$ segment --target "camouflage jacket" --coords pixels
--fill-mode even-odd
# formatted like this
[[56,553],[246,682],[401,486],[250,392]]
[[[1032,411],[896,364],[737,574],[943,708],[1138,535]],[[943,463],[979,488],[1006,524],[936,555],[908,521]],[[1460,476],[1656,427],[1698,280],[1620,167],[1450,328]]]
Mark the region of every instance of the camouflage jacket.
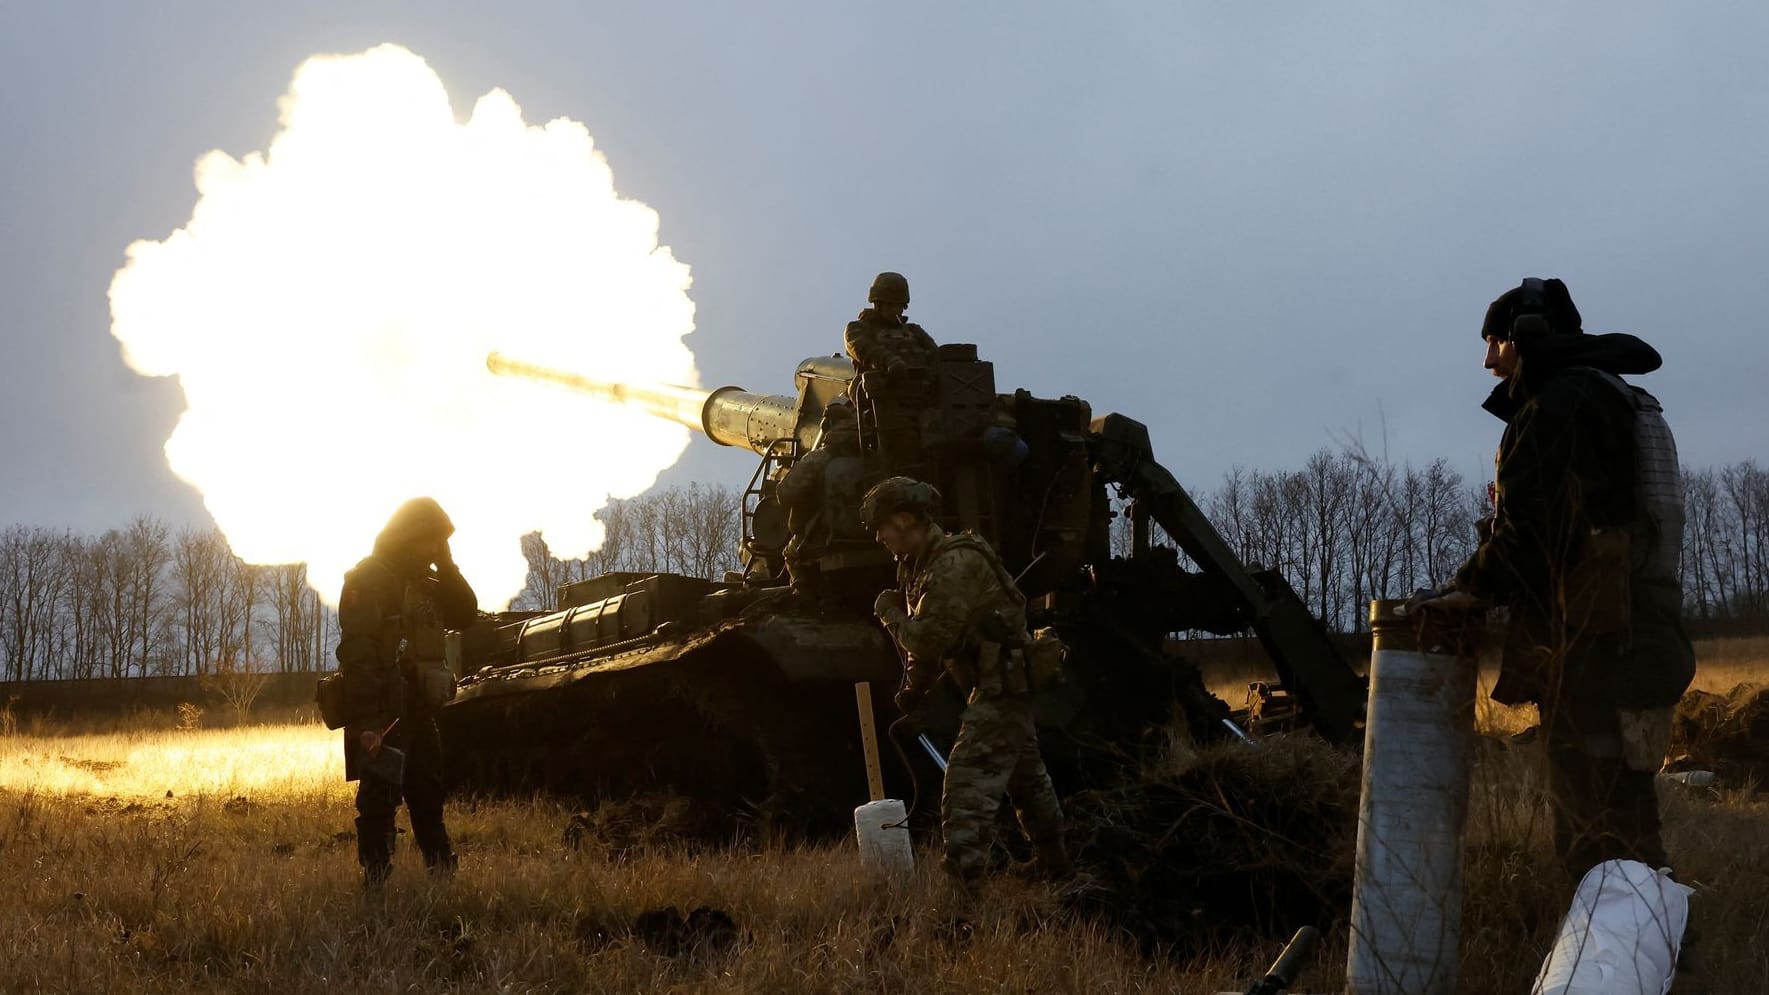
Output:
[[860,501],[872,479],[865,474],[857,439],[850,433],[821,439],[819,445],[798,459],[776,485],[776,497],[788,510],[788,526],[798,546],[823,546],[836,539],[852,540],[871,545],[871,535],[860,523]]
[[929,525],[930,535],[919,555],[898,560],[898,589],[904,592],[910,614],[892,632],[907,656],[908,684],[921,690],[931,685],[944,667],[965,692],[975,688],[987,694],[1024,692],[1024,684],[1001,672],[1001,655],[978,654],[979,647],[992,642],[978,629],[990,614],[999,611],[1006,629],[1023,641],[1025,632],[1025,600],[986,541],[972,534],[947,535],[936,525]]
[[920,325],[912,323],[892,324],[881,320],[871,308],[861,311],[856,320],[847,325],[844,337],[847,352],[860,374],[876,370],[928,369],[937,362],[937,347],[933,339]]
[[410,667],[443,660],[443,630],[470,625],[477,612],[476,595],[452,562],[416,578],[403,576],[382,558],[371,555],[346,574],[338,609],[340,640],[335,653],[345,682],[350,728],[384,727],[396,717],[403,717],[416,698],[407,686]]

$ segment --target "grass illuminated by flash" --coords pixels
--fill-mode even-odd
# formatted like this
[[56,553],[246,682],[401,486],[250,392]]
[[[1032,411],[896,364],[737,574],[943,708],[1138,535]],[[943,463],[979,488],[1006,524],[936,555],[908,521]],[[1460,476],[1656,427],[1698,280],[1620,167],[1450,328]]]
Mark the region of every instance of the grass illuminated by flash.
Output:
[[0,789],[64,796],[82,794],[128,798],[201,795],[252,796],[326,795],[347,796],[351,787],[343,781],[339,734],[314,724],[292,724],[241,729],[164,730],[65,736],[16,736],[0,739]]

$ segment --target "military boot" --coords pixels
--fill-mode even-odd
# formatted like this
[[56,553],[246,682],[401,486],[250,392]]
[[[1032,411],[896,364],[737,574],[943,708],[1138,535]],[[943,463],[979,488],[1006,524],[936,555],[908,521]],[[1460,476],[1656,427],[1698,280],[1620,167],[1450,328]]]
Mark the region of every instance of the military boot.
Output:
[[439,817],[435,819],[413,819],[413,834],[423,855],[426,867],[435,877],[452,877],[458,866],[458,857],[452,849],[452,845],[444,823]]
[[984,875],[984,868],[978,864],[966,864],[948,854],[941,857],[938,865],[946,882],[962,897],[969,898],[976,895]]
[[1042,879],[1052,881],[1062,881],[1074,876],[1075,868],[1063,840],[1059,839],[1038,847],[1035,852],[1033,863],[1037,876]]
[[374,888],[384,884],[391,872],[391,860],[395,845],[395,829],[391,824],[359,817],[356,821],[358,859],[364,873],[363,885],[368,888]]
[[1035,847],[1031,859],[1015,863],[1009,871],[1013,876],[1028,880],[1058,882],[1071,878],[1076,871],[1065,847],[1059,842]]
[[444,879],[452,878],[457,870],[459,862],[458,855],[451,850],[445,850],[438,854],[425,854],[426,868],[433,877]]

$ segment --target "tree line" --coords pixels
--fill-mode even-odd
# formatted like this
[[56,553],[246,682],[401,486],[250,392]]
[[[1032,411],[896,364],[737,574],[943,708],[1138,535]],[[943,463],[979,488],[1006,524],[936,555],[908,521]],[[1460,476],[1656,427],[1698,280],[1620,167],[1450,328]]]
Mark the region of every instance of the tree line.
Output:
[[[174,530],[146,515],[96,536],[40,527],[13,526],[0,533],[0,681],[176,676],[218,679],[245,673],[304,672],[330,668],[337,637],[336,614],[308,587],[306,565],[255,566],[234,557],[223,534],[215,527]],[[586,559],[563,561],[552,557],[538,532],[522,539],[531,566],[527,586],[512,608],[550,609],[558,585],[608,571],[675,572],[716,578],[737,565],[738,495],[729,488],[691,484],[612,504],[597,515],[607,530],[604,546]]]
[[[1196,499],[1243,563],[1277,569],[1332,632],[1355,632],[1367,629],[1367,604],[1374,598],[1397,597],[1445,583],[1476,548],[1478,521],[1491,512],[1487,482],[1472,484],[1442,459],[1422,468],[1373,458],[1356,446],[1316,452],[1300,469],[1287,471],[1231,470],[1217,488]],[[1721,468],[1685,469],[1685,523],[1680,562],[1687,618],[1703,621],[1769,624],[1769,472],[1747,460]],[[1122,523],[1115,540],[1128,545],[1128,523]]]
[[13,526],[0,533],[0,677],[6,680],[79,679],[174,675],[216,677],[238,672],[311,670],[326,655],[335,631],[335,617],[308,587],[305,565],[253,566],[234,557],[223,535],[214,527],[172,531],[165,523],[142,515],[123,528],[92,536],[38,527]]
[[[308,588],[305,565],[257,566],[241,563],[215,528],[176,531],[148,516],[95,536],[17,525],[0,532],[0,679],[105,678],[154,675],[217,676],[239,671],[304,671],[328,668],[336,634],[336,615]],[[1421,467],[1389,462],[1350,448],[1320,451],[1295,470],[1231,470],[1216,488],[1193,495],[1241,561],[1282,572],[1312,611],[1336,632],[1364,629],[1367,602],[1443,583],[1474,548],[1477,522],[1490,508],[1484,483],[1472,484],[1442,459]],[[558,586],[611,571],[665,571],[714,578],[737,568],[740,494],[729,487],[695,483],[611,504],[597,515],[607,531],[602,548],[582,559],[558,559],[537,532],[522,539],[530,574],[513,608],[543,610],[552,607]],[[1682,563],[1687,617],[1704,621],[1769,622],[1769,472],[1748,460],[1724,467],[1686,471],[1687,501]],[[1128,519],[1120,517],[1116,539],[1128,546]]]
[[1300,469],[1288,471],[1230,470],[1219,486],[1199,500],[1208,517],[1245,565],[1277,570],[1332,632],[1356,632],[1367,628],[1367,605],[1374,598],[1399,596],[1445,582],[1471,553],[1476,543],[1476,520],[1487,512],[1485,485],[1472,486],[1442,458],[1422,468],[1370,457],[1356,447],[1338,451],[1322,450],[1310,457]]
[[523,537],[522,548],[530,569],[522,593],[512,603],[512,609],[544,610],[554,607],[559,586],[610,572],[668,572],[713,579],[740,568],[738,549],[741,536],[739,492],[725,486],[691,483],[631,499],[614,501],[595,515],[606,531],[601,547],[584,558],[562,559],[554,555],[539,532]]

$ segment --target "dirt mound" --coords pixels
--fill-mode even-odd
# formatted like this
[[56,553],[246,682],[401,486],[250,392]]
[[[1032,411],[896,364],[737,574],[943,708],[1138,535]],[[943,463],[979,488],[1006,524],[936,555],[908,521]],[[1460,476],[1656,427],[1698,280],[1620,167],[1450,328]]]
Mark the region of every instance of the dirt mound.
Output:
[[1715,771],[1717,782],[1730,787],[1761,786],[1769,775],[1769,685],[1745,682],[1722,694],[1700,691],[1687,692],[1676,708],[1669,751],[1672,770],[1702,769]]
[[684,914],[674,905],[641,913],[629,923],[618,923],[587,913],[579,916],[574,929],[579,948],[586,954],[596,954],[623,939],[631,939],[653,953],[665,957],[711,958],[730,953],[749,939],[727,912],[704,905]]
[[1076,862],[1085,870],[1072,904],[1137,937],[1146,950],[1195,949],[1253,931],[1272,936],[1287,935],[1302,924],[1326,927],[1349,907],[1360,782],[1359,758],[1308,737],[1266,739],[1254,750],[1234,743],[1204,751],[1191,766],[1166,772],[1144,771],[1112,789],[1082,793],[1066,802]]

